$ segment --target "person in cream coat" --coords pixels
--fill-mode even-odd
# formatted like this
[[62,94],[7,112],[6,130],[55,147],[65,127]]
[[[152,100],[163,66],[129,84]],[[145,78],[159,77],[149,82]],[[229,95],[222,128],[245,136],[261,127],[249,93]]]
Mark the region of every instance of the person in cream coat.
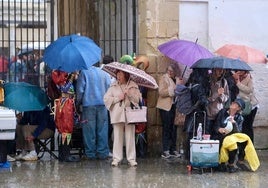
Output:
[[113,160],[111,165],[117,167],[123,159],[123,139],[125,134],[126,152],[126,156],[129,166],[137,166],[136,158],[135,137],[135,125],[129,124],[126,123],[125,111],[125,107],[129,107],[131,102],[136,106],[141,98],[141,94],[138,85],[133,81],[129,79],[130,75],[127,73],[122,71],[118,71],[116,75],[117,81],[112,84],[104,96],[104,102],[106,107],[110,113],[111,123],[113,126],[114,131],[113,152]]

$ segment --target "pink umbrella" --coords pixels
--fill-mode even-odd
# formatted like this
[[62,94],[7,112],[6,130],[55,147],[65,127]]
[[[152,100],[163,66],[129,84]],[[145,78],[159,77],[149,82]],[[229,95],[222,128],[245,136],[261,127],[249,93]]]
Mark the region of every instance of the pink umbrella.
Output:
[[130,74],[130,79],[137,83],[138,85],[153,89],[157,89],[158,87],[158,85],[153,77],[145,72],[145,71],[139,69],[133,66],[121,63],[116,62],[112,62],[103,66],[102,70],[106,71],[108,73],[112,76],[116,78],[116,74],[118,70],[120,70],[126,72]]
[[[197,61],[200,59],[213,57],[214,55],[208,50],[204,47],[196,43],[198,39],[194,42],[191,41],[174,39],[158,46],[159,51],[171,59],[179,63],[181,63],[185,65],[190,67],[191,66]],[[182,75],[183,75],[186,69],[185,67],[185,69]]]
[[238,59],[239,59],[248,63],[266,63],[266,59],[265,54],[261,51],[244,45],[228,44],[227,44],[216,50],[216,52],[215,53],[219,55],[231,58]]

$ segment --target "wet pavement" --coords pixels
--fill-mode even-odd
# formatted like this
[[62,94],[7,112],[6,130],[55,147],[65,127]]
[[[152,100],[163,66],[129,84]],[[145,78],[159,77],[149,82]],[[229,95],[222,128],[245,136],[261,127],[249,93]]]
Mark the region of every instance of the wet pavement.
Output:
[[12,162],[12,167],[9,169],[0,169],[0,187],[12,187],[10,188],[30,187],[110,187],[122,188],[141,187],[155,188],[162,187],[180,187],[189,188],[196,187],[200,188],[231,187],[264,188],[268,187],[268,150],[259,150],[258,153],[261,164],[260,168],[255,172],[242,172],[242,171],[234,173],[222,172],[214,172],[206,171],[200,175],[200,170],[193,170],[190,174],[187,170],[186,164],[180,159],[168,161],[160,158],[154,158],[138,159],[137,162],[139,163],[137,167],[128,167],[126,160],[118,167],[111,167],[109,161],[105,160],[83,160],[73,163],[61,162],[46,156],[39,161],[31,162]]

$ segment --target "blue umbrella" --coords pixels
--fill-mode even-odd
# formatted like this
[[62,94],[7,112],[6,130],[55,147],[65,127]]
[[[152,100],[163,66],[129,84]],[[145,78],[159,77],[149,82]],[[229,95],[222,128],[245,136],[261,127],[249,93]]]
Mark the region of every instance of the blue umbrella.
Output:
[[252,68],[246,63],[245,62],[238,59],[234,59],[225,57],[218,56],[218,57],[207,58],[198,60],[198,61],[191,66],[191,68],[202,68],[211,69],[218,68],[236,70],[241,70],[252,71]]
[[48,103],[48,98],[45,92],[39,86],[33,85],[23,82],[9,82],[11,83],[6,83],[4,86],[4,91],[5,95],[4,100],[4,106],[14,110],[23,111],[36,111],[43,110],[46,106]]
[[74,34],[71,35],[65,36],[59,38],[48,46],[45,50],[43,58],[45,63],[52,69],[61,70],[61,71],[70,72],[87,69],[94,64],[101,60],[101,54],[102,50],[94,42],[94,41],[87,37]]

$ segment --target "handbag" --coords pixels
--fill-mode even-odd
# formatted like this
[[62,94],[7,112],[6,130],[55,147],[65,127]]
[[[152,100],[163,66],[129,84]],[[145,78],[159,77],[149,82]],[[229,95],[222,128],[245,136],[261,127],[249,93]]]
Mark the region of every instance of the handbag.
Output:
[[245,107],[242,112],[242,115],[249,115],[250,114],[252,110],[252,106],[250,101],[245,101]]
[[185,121],[185,114],[181,113],[176,109],[175,117],[174,121],[174,125],[179,126],[183,126]]
[[133,124],[147,122],[147,108],[146,106],[142,106],[140,102],[138,106],[135,106],[135,105],[131,103],[130,107],[125,107],[126,120],[127,124]]

